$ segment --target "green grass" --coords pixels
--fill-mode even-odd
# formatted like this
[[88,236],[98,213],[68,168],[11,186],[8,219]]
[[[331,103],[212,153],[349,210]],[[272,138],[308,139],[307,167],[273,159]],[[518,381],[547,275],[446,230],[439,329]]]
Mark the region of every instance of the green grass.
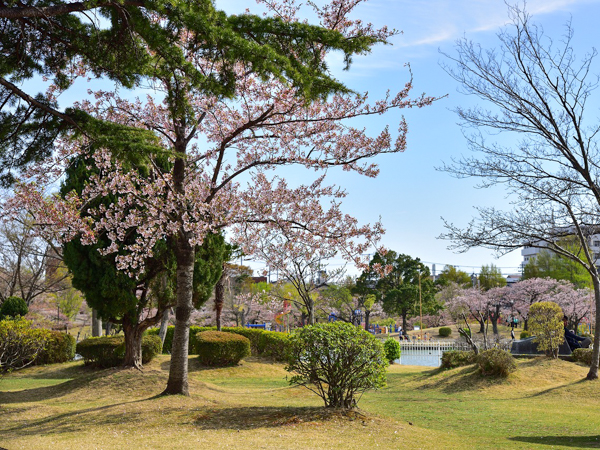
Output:
[[0,447],[13,449],[24,448],[216,448],[333,448],[356,449],[381,447],[442,449],[465,448],[498,449],[600,448],[600,382],[582,381],[588,369],[580,365],[564,361],[550,361],[543,358],[518,361],[519,370],[505,379],[483,379],[470,367],[444,371],[394,365],[390,367],[387,388],[364,395],[359,404],[361,410],[352,413],[322,408],[320,399],[306,389],[288,386],[284,366],[251,358],[236,367],[211,369],[200,366],[195,357],[190,359],[190,397],[159,396],[166,383],[169,365],[168,356],[161,356],[142,371],[115,369],[93,370],[83,366],[80,362],[29,368],[0,378]]

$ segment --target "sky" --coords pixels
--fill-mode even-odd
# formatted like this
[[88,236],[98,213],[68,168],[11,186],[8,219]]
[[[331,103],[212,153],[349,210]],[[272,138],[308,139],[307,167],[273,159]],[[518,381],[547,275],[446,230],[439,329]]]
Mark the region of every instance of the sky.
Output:
[[[393,131],[401,114],[405,115],[409,128],[407,149],[403,154],[383,155],[376,159],[381,171],[377,178],[369,179],[345,172],[333,173],[330,179],[347,188],[348,196],[344,202],[344,211],[358,218],[361,223],[372,223],[380,217],[386,230],[382,243],[389,249],[421,259],[431,268],[434,263],[438,273],[448,264],[470,273],[477,273],[483,264],[496,264],[505,275],[518,273],[522,258],[519,250],[498,258],[491,250],[473,249],[465,253],[458,253],[448,250],[449,242],[437,238],[445,231],[442,218],[457,225],[466,225],[476,214],[473,206],[494,206],[509,210],[510,201],[500,189],[477,189],[475,179],[457,179],[435,168],[469,151],[453,110],[458,106],[474,105],[476,100],[459,92],[457,83],[445,73],[440,64],[449,62],[442,53],[453,55],[456,40],[463,37],[489,48],[498,47],[497,32],[509,22],[508,8],[503,0],[371,0],[357,8],[355,16],[379,26],[385,25],[402,31],[401,35],[391,38],[393,45],[376,47],[370,55],[356,58],[349,72],[341,71],[341,60],[331,59],[331,71],[350,87],[359,92],[368,91],[373,98],[384,95],[386,90],[398,91],[410,77],[405,64],[409,63],[414,77],[414,96],[423,92],[433,96],[446,97],[423,109],[404,111],[365,121],[364,126],[374,134],[388,124]],[[574,45],[576,55],[582,56],[595,46],[600,37],[596,18],[600,17],[600,0],[529,0],[526,7],[534,22],[542,26],[546,34],[558,41],[565,30],[564,26],[570,19],[575,32]],[[217,1],[216,6],[230,12],[241,12],[244,4],[253,12],[259,12],[252,2],[244,3],[239,0]],[[343,261],[334,259],[329,266],[338,267]],[[348,266],[348,272],[354,274],[359,272]],[[600,73],[600,64],[595,64],[596,73]]]

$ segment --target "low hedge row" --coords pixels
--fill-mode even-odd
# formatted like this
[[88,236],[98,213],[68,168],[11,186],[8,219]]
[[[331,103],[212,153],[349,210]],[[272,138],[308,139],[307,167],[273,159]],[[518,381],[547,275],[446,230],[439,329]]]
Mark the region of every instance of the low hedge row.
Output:
[[[233,333],[241,335],[245,337],[250,341],[251,355],[271,358],[278,361],[284,361],[288,340],[288,336],[286,333],[270,331],[259,329],[240,327],[223,327],[221,332]],[[216,327],[206,327],[190,326],[189,354],[198,354],[198,345],[197,334],[206,331],[216,331]],[[167,354],[171,352],[174,329],[174,326],[169,326],[164,341],[162,352]],[[148,331],[148,335],[158,335],[159,328],[155,328]]]
[[[76,351],[83,357],[85,365],[93,365],[99,367],[112,367],[117,366],[122,363],[125,353],[125,347],[124,336],[110,336],[108,337],[97,337],[85,339],[77,344]],[[162,344],[157,335],[146,335],[142,337],[142,364],[150,362],[156,355],[161,353],[162,348]]]
[[251,352],[250,347],[250,340],[245,337],[235,333],[212,331],[204,331],[196,334],[197,347],[200,361],[205,365],[212,366],[225,366],[236,365],[245,357],[250,356]]
[[66,333],[46,329],[47,339],[45,347],[37,356],[33,363],[33,364],[38,365],[58,363],[62,363],[73,360],[76,350],[76,342],[74,337]]

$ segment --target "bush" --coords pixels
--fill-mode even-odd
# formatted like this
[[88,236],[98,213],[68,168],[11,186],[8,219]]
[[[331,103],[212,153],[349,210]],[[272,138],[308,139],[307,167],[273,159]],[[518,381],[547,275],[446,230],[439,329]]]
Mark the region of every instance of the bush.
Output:
[[[251,346],[251,355],[270,358],[279,361],[285,361],[285,356],[288,340],[288,336],[286,333],[241,327],[223,327],[221,331],[226,332],[239,334],[249,339]],[[202,327],[192,326],[190,329],[189,354],[198,354],[198,350],[197,333],[205,331],[216,331],[216,327]],[[174,327],[169,325],[165,338],[162,352],[168,354],[171,352]],[[148,331],[148,335],[158,335],[159,328],[155,328]]]
[[516,370],[516,364],[514,359],[511,354],[506,351],[495,348],[494,349],[484,350],[477,356],[476,361],[481,375],[486,376],[501,376],[505,377]]
[[449,327],[441,327],[438,332],[441,337],[447,337],[451,335],[452,331],[453,330]]
[[530,337],[531,337],[531,333],[529,331],[523,330],[525,331],[521,331],[520,335],[520,339],[526,339]]
[[287,371],[296,373],[290,378],[290,384],[304,386],[321,397],[327,407],[353,408],[356,403],[356,396],[367,390],[385,386],[387,362],[382,342],[364,330],[347,323],[334,322],[303,327],[290,334]]
[[395,360],[400,358],[401,348],[399,343],[395,338],[389,337],[384,343],[384,349],[386,357],[391,365]]
[[235,333],[212,331],[204,331],[196,334],[197,346],[200,360],[204,365],[213,366],[224,366],[237,365],[244,357],[251,355],[250,346],[250,339]]
[[0,319],[8,317],[14,318],[18,316],[24,317],[28,312],[28,307],[26,302],[22,298],[18,297],[8,297],[0,306]]
[[[86,339],[78,343],[75,351],[82,356],[84,360],[84,364],[102,368],[119,366],[123,361],[125,350],[124,336],[99,337],[95,337]],[[142,364],[150,362],[155,356],[161,352],[161,342],[159,336],[146,335],[142,337]]]
[[55,331],[47,330],[48,339],[45,348],[38,355],[34,362],[37,365],[45,364],[62,363],[73,360],[75,355],[76,345],[75,338],[72,336],[66,333]]
[[441,361],[441,368],[448,369],[474,364],[476,361],[476,356],[474,351],[449,350],[443,353]]
[[116,350],[124,341],[124,336],[110,336],[108,337],[96,337],[88,338],[78,343],[75,351],[83,357],[85,365],[92,365],[98,367],[113,367],[119,365],[122,361],[122,355],[119,355]]
[[575,362],[580,362],[588,366],[592,365],[591,364],[592,358],[592,349],[590,348],[576,348],[572,353],[572,357]]
[[47,330],[35,329],[31,328],[31,322],[19,317],[15,319],[0,320],[0,372],[5,372],[22,368],[32,363],[44,348],[48,339],[49,334]]
[[547,355],[558,359],[558,353],[559,347],[564,341],[563,311],[558,304],[551,302],[538,302],[530,306],[528,318],[528,324],[532,334],[535,335],[534,342],[538,343],[538,349],[546,352]]

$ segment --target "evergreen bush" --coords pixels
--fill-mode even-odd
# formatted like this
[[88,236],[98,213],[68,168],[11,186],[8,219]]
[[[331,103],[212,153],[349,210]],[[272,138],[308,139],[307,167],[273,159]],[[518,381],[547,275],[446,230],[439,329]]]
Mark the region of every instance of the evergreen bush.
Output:
[[349,323],[334,322],[326,324],[318,324],[297,329],[290,335],[287,371],[294,373],[290,380],[290,384],[304,386],[321,397],[327,407],[334,407],[350,409],[356,405],[357,397],[365,391],[385,386],[388,363],[382,342],[366,331]]
[[575,362],[580,362],[588,366],[592,365],[591,364],[592,358],[592,349],[590,348],[576,348],[572,353],[572,357]]
[[[82,356],[84,360],[84,364],[104,368],[117,366],[122,363],[125,353],[125,347],[124,336],[95,337],[86,339],[78,343],[75,351]],[[156,355],[161,353],[161,342],[159,336],[145,335],[142,338],[142,364],[150,362]]]
[[401,350],[400,343],[395,339],[391,337],[384,342],[384,349],[386,357],[389,363],[392,364],[395,360],[400,358]]
[[441,337],[447,337],[451,335],[452,331],[453,330],[449,327],[440,327],[438,332]]
[[24,317],[28,312],[28,307],[26,302],[22,298],[13,296],[7,298],[0,306],[0,319],[5,318],[15,318],[19,316]]
[[236,365],[244,358],[251,355],[250,346],[250,339],[235,333],[212,331],[205,331],[197,333],[196,337],[198,353],[200,361],[205,365],[212,366],[225,366]]
[[531,337],[531,333],[529,331],[525,330],[520,332],[520,339],[526,339],[530,337]]
[[[250,340],[251,348],[251,355],[256,356],[265,357],[273,359],[277,361],[285,361],[285,356],[289,334],[280,332],[241,327],[223,327],[222,332],[234,333],[242,335]],[[198,354],[198,347],[197,334],[206,331],[216,331],[216,327],[205,327],[191,326],[189,338],[189,354]],[[171,350],[174,330],[174,326],[168,326],[162,351],[165,354],[169,354]],[[158,335],[159,328],[148,329],[148,335]]]
[[0,372],[5,372],[22,368],[32,363],[44,348],[48,340],[49,334],[47,330],[35,329],[31,328],[31,323],[20,317],[13,319],[0,320]]
[[516,363],[511,354],[506,351],[496,348],[485,350],[478,354],[476,360],[481,376],[499,376],[506,377],[512,372],[516,371]]
[[45,364],[62,363],[70,361],[75,357],[76,345],[75,338],[69,334],[57,331],[46,330],[48,339],[45,347],[38,355],[34,362],[37,365]]
[[476,356],[474,351],[451,350],[443,352],[441,362],[441,368],[448,369],[474,364],[476,361]]

